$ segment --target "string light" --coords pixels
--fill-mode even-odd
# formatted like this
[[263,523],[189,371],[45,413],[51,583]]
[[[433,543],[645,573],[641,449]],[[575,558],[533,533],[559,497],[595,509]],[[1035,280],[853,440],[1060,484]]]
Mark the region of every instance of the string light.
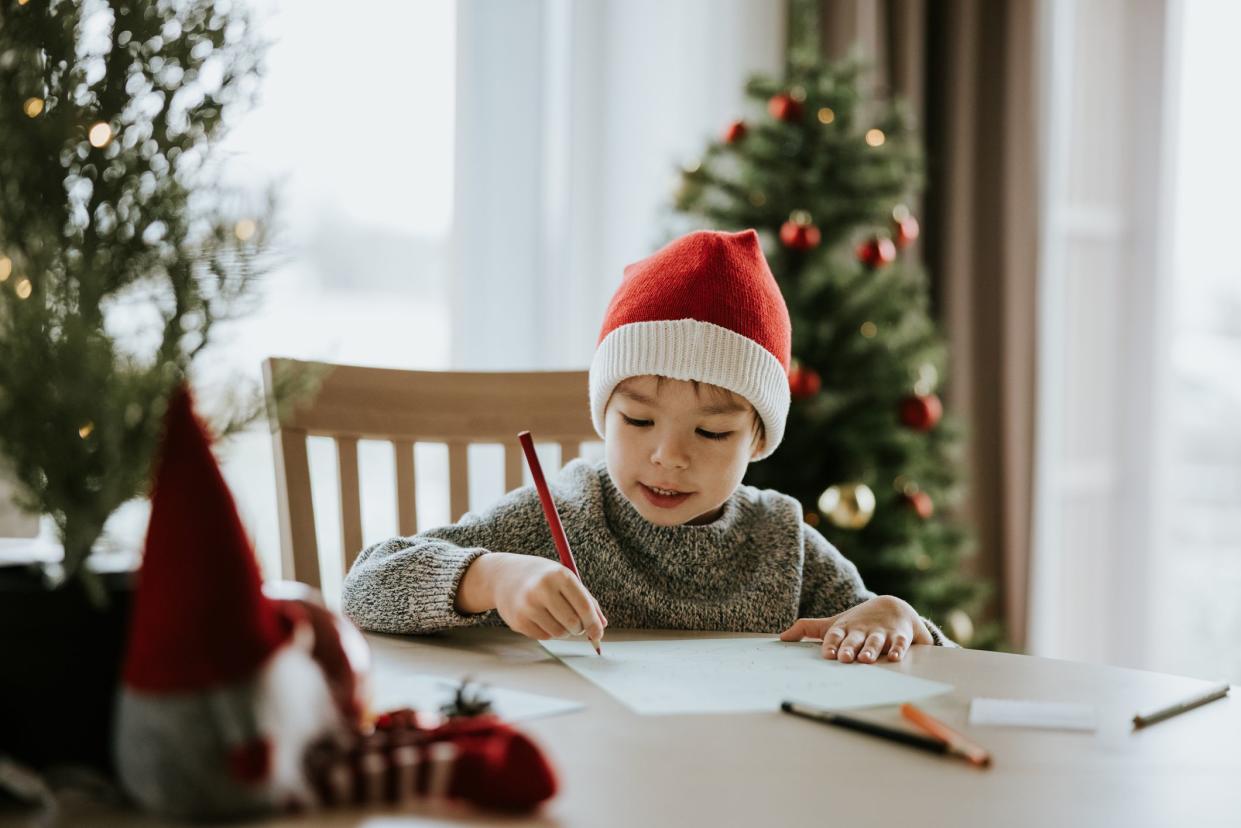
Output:
[[15,292],[18,298],[23,300],[29,298],[33,290],[33,286],[31,282],[28,278],[23,277],[15,284]]
[[244,242],[250,240],[255,234],[257,230],[257,225],[252,219],[242,219],[235,224],[234,233],[239,240]]
[[685,173],[693,174],[698,172],[701,168],[701,164],[700,160],[692,160],[683,167]]
[[866,321],[860,327],[860,332],[862,336],[869,339],[874,337],[877,333],[877,326],[872,321]]
[[109,124],[101,121],[94,124],[90,129],[88,135],[88,139],[91,145],[96,148],[103,148],[112,140],[112,130]]
[[789,91],[789,97],[798,102],[804,102],[806,98],[806,91],[804,87],[799,85],[794,85]]
[[756,191],[750,194],[750,200],[751,204],[757,207],[761,207],[765,205],[767,200],[765,195],[762,192]]
[[886,137],[882,130],[875,128],[868,130],[865,136],[866,143],[872,147],[877,147],[882,145],[886,142]]
[[38,117],[42,112],[44,108],[44,103],[43,99],[36,97],[31,97],[26,100],[23,105],[23,110],[26,115],[32,119]]
[[0,283],[7,281],[12,272],[12,260],[9,258],[4,256],[0,256]]
[[818,110],[817,117],[821,124],[829,124],[833,122],[835,118],[835,113],[830,107],[823,107]]
[[24,6],[28,4],[30,0],[18,0],[18,5],[20,6]]
[[83,440],[90,436],[94,429],[94,425],[92,421],[88,421],[80,427],[78,431],[79,437]]

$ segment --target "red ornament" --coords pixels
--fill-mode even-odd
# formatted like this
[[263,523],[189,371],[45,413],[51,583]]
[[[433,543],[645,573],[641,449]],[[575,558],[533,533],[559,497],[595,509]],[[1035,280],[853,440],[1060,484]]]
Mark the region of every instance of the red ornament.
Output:
[[728,144],[734,144],[742,140],[746,135],[748,131],[746,124],[741,120],[736,120],[729,124],[724,133],[723,138],[724,142]]
[[902,423],[916,431],[929,431],[942,419],[943,409],[940,399],[934,394],[927,395],[911,395],[902,400],[900,407],[900,418]]
[[803,105],[798,101],[786,93],[778,93],[769,99],[768,106],[768,112],[778,120],[791,123],[801,120],[804,110]]
[[813,397],[819,393],[822,384],[820,375],[812,369],[804,367],[795,360],[790,369],[789,378],[790,395],[794,399],[801,400]]
[[796,215],[784,223],[781,227],[779,235],[781,243],[793,250],[804,251],[817,247],[821,241],[821,232],[807,217],[803,220]]
[[912,508],[919,518],[925,520],[930,518],[934,512],[934,505],[930,496],[925,492],[920,490],[905,494],[904,497],[908,505]]
[[909,246],[919,236],[920,228],[918,221],[911,214],[895,222],[895,240],[896,246],[903,249]]
[[869,268],[876,269],[891,263],[896,257],[896,247],[890,239],[877,237],[859,245],[856,252],[857,258]]

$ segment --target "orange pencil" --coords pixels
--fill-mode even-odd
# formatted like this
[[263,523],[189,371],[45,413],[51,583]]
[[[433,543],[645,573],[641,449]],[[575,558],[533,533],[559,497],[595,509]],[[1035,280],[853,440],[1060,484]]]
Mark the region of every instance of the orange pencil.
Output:
[[[557,510],[547,485],[536,453],[530,431],[524,431],[517,434],[533,478],[542,506],[545,517],[550,529],[562,564],[581,580],[581,576],[577,568]],[[599,642],[592,638],[590,642],[598,655],[602,655]]]
[[905,703],[899,708],[902,716],[927,732],[946,743],[950,752],[961,756],[980,768],[989,766],[991,759],[990,754],[984,749],[950,728],[947,725],[911,704]]

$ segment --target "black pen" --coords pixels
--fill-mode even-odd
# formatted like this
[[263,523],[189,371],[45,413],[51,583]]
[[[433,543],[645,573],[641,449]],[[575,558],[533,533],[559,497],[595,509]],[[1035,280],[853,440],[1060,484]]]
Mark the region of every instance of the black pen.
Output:
[[815,721],[864,733],[897,742],[941,755],[949,753],[949,746],[941,740],[915,734],[866,721],[847,717],[831,711],[791,701],[783,701],[780,706],[783,712]]

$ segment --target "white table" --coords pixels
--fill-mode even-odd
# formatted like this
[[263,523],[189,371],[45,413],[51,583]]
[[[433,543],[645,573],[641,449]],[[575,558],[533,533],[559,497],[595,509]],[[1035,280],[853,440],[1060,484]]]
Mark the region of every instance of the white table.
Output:
[[[521,724],[548,752],[560,775],[561,791],[537,816],[509,820],[441,806],[386,812],[336,811],[304,819],[280,819],[263,825],[331,825],[376,828],[479,821],[509,825],[619,826],[684,825],[759,826],[1052,826],[1241,825],[1241,701],[1235,694],[1137,733],[1130,729],[1134,712],[1159,706],[1199,690],[1205,682],[1176,676],[1017,655],[925,646],[913,647],[903,663],[884,667],[955,685],[956,691],[918,703],[948,724],[970,734],[993,752],[993,766],[986,770],[877,739],[779,714],[639,716],[547,655],[537,643],[500,629],[474,629],[421,638],[370,635],[377,683],[403,671],[473,677],[497,685],[585,702],[586,710]],[[1092,733],[968,727],[968,700],[975,696],[1091,703],[1099,709],[1099,729]],[[156,821],[130,814],[93,814],[92,824],[123,826],[154,825]],[[902,721],[893,706],[856,713],[895,724]],[[619,640],[626,634],[609,630],[608,639]]]

